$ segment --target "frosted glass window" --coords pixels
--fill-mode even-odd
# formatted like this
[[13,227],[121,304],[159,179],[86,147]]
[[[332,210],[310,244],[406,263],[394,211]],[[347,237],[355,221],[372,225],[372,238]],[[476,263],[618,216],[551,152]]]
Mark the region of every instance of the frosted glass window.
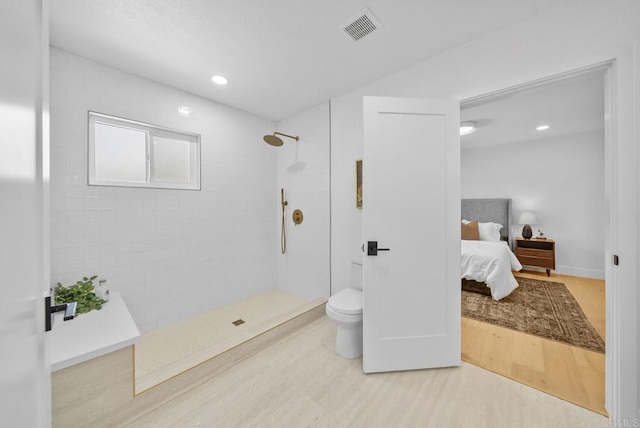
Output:
[[200,190],[200,135],[174,130],[144,123],[93,112],[89,112],[89,156],[88,169],[89,185],[141,187]]
[[190,169],[190,142],[160,137],[153,138],[153,152],[154,180],[158,181],[189,182],[191,178]]
[[114,126],[100,123],[95,123],[95,175],[97,180],[143,183],[147,181],[147,174],[146,133],[142,131]]

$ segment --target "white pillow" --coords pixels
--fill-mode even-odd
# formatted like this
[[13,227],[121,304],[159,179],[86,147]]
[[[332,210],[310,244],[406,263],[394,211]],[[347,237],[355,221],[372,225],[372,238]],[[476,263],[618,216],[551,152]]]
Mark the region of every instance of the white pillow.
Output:
[[462,218],[461,223],[466,225],[467,224],[471,223],[469,220],[463,219]]
[[480,240],[487,241],[501,241],[500,231],[503,227],[501,224],[490,222],[486,223],[478,223],[479,234],[480,236]]

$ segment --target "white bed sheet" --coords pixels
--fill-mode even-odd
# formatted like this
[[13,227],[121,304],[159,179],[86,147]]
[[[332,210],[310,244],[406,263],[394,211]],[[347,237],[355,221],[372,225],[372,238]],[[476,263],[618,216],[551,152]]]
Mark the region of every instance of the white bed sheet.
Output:
[[462,257],[461,264],[461,273],[463,278],[480,282],[485,282],[490,288],[493,300],[499,300],[509,295],[519,285],[511,272],[521,270],[522,266],[505,241],[496,242],[492,241],[461,240],[461,253]]

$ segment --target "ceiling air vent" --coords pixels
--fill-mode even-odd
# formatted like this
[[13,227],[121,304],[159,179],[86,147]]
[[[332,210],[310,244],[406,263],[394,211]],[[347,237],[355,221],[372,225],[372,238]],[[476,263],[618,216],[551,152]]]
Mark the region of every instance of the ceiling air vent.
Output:
[[348,37],[354,41],[357,41],[361,39],[381,27],[381,25],[378,20],[374,17],[370,10],[365,8],[365,9],[339,27],[345,32]]

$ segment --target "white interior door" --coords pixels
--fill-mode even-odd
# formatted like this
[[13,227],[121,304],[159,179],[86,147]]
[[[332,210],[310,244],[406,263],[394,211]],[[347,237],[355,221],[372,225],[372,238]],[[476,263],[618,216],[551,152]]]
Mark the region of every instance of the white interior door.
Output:
[[[396,98],[364,97],[363,220],[364,257],[363,268],[363,368],[364,372],[394,371],[459,365],[461,356],[460,283],[460,192],[459,103],[455,101],[442,101]],[[390,248],[375,255],[368,255],[368,241],[377,241],[378,248]]]
[[47,269],[49,247],[46,211],[46,192],[48,169],[48,121],[46,117],[46,108],[48,77],[48,39],[46,3],[41,0],[23,0],[0,3],[0,55],[4,64],[0,69],[0,111],[2,135],[0,141],[0,287],[3,304],[0,317],[0,427],[46,427],[50,425],[50,371],[44,327],[44,294],[48,284]]

